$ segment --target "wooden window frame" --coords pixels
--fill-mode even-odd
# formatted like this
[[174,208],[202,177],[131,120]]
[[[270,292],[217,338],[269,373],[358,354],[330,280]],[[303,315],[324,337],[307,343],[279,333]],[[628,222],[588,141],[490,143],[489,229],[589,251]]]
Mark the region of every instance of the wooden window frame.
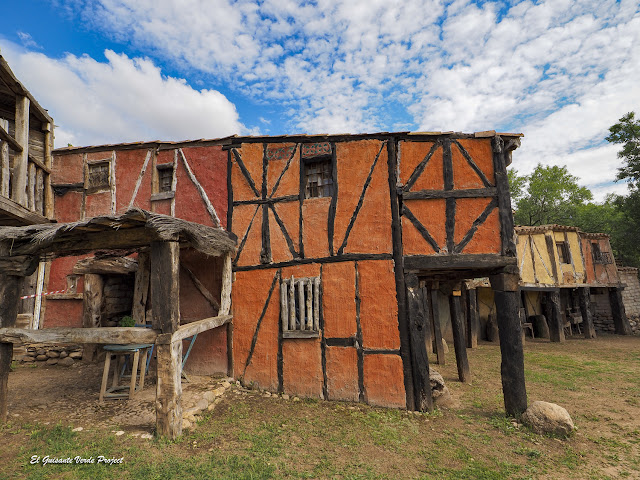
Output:
[[[110,191],[112,187],[112,167],[111,158],[106,159],[94,160],[87,162],[85,177],[85,190],[89,193],[94,193],[102,191]],[[107,165],[107,184],[93,185],[91,181],[92,169],[94,168],[104,166],[102,165]]]
[[[173,192],[173,175],[174,165],[171,163],[164,164],[160,164],[156,165],[157,174],[158,176],[158,193]],[[167,175],[166,171],[170,171],[170,180],[168,189],[163,189],[163,179],[165,175]]]
[[571,254],[568,242],[564,241],[556,242],[556,246],[558,254],[559,259],[559,263],[564,264],[571,264]]
[[291,278],[282,279],[280,283],[281,303],[281,321],[283,338],[316,338],[320,337],[319,316],[321,298],[320,277]]
[[[333,177],[333,159],[331,155],[321,155],[323,156],[312,157],[303,159],[304,199],[319,198],[329,198],[333,196],[335,179]],[[321,172],[313,174],[319,177],[321,183],[315,182],[310,185],[310,175],[313,175],[310,171],[314,167],[319,168]]]

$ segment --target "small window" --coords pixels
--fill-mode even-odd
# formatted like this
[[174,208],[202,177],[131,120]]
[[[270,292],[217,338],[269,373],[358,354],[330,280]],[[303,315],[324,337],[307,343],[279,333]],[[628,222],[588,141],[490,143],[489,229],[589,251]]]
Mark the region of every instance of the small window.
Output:
[[605,264],[613,264],[613,259],[611,253],[601,251],[599,243],[593,241],[591,245],[592,249],[592,257],[594,263]]
[[164,164],[162,165],[157,165],[158,177],[158,192],[168,192],[172,191],[173,177],[173,164]]
[[288,279],[283,279],[280,285],[281,291],[281,319],[283,338],[296,338],[319,337],[319,331],[320,277],[312,277],[296,279],[293,276]]
[[327,197],[331,196],[333,192],[332,165],[331,157],[315,160],[306,162],[304,166],[305,184],[305,198],[314,198]]
[[559,242],[556,244],[560,263],[565,264],[569,264],[570,262],[570,254],[569,247],[567,242]]
[[110,188],[110,162],[106,161],[104,162],[93,163],[88,165],[88,171],[87,188],[92,189]]

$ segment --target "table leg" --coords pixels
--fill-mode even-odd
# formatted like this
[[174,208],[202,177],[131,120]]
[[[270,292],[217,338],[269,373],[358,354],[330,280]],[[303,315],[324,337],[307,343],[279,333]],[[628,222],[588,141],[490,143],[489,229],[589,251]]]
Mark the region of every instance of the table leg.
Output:
[[111,353],[106,351],[105,365],[104,369],[99,398],[99,403],[103,403],[103,398],[105,393],[108,380],[110,363],[111,361]]
[[114,389],[118,387],[119,381],[119,373],[120,365],[122,361],[123,357],[122,355],[115,355],[114,365],[114,369],[112,381],[112,389]]
[[144,383],[146,372],[146,366],[147,362],[148,350],[146,347],[144,350],[143,348],[143,354],[140,367],[139,382],[139,391],[142,391],[144,387]]
[[130,387],[129,398],[133,398],[135,392],[136,380],[140,354],[139,349],[137,349],[134,354],[131,376]]

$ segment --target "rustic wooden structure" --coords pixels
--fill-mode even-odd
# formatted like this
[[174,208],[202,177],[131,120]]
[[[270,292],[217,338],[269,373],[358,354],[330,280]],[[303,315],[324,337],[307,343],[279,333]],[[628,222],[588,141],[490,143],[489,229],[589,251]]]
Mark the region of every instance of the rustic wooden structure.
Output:
[[[216,316],[181,325],[180,320],[179,273],[181,249],[191,248],[206,255],[230,258],[235,248],[235,237],[223,230],[133,208],[122,215],[98,217],[73,223],[0,228],[0,261],[3,293],[0,305],[0,414],[6,417],[7,379],[13,343],[25,341],[36,342],[104,344],[132,344],[155,343],[157,348],[156,430],[158,434],[174,438],[180,435],[182,426],[181,407],[181,360],[182,340],[186,337],[218,327],[230,322],[231,276],[229,259],[224,262],[228,270],[220,300],[221,307]],[[148,254],[149,273],[142,275],[149,278],[152,307],[151,328],[54,328],[37,330],[14,328],[18,302],[17,287],[19,277],[31,274],[41,260],[48,257],[84,254],[97,250],[107,250],[121,252],[137,251]]]
[[526,316],[545,315],[548,324],[551,341],[560,342],[565,341],[565,331],[570,334],[575,326],[580,328],[586,338],[594,338],[596,334],[589,292],[600,290],[606,291],[616,333],[629,335],[631,331],[624,309],[620,294],[622,287],[607,235],[581,232],[577,227],[554,225],[543,225],[532,227],[517,226],[515,230],[517,235],[516,242],[521,280],[520,287],[522,294],[519,301],[520,307],[525,309]]
[[[54,218],[53,197],[50,178],[52,157],[54,124],[52,119],[10,69],[4,58],[0,54],[0,226],[14,226],[47,223]],[[46,282],[46,264],[42,263],[33,274],[20,280],[20,295],[28,298],[22,299],[18,308],[18,313],[23,325],[33,327],[39,324],[42,311],[40,295]]]

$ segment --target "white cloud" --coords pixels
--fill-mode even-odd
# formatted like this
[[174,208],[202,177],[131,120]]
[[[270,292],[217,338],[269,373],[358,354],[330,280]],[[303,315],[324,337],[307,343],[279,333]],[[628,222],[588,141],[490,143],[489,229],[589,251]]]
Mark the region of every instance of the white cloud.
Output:
[[45,108],[49,109],[56,123],[56,145],[84,145],[145,140],[177,140],[221,137],[245,131],[234,105],[219,92],[212,90],[194,90],[181,79],[163,76],[150,59],[130,58],[124,54],[117,54],[110,50],[105,51],[106,62],[99,62],[87,56],[77,57],[68,53],[63,59],[52,59],[42,54],[25,51],[8,42],[2,42],[3,54],[18,77]]

